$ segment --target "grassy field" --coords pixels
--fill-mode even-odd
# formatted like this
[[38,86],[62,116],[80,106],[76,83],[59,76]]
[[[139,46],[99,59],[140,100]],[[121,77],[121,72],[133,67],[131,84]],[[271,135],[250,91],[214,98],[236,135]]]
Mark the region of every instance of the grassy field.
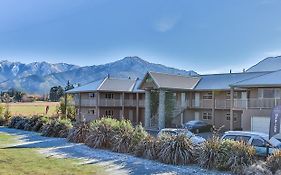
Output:
[[79,161],[74,159],[67,159],[47,158],[37,152],[35,148],[5,148],[9,144],[17,142],[15,136],[7,135],[7,134],[0,133],[0,174],[11,175],[44,175],[48,174],[57,175],[76,175],[81,174],[90,175],[103,175],[105,174],[102,168],[95,165],[85,165],[79,164]]
[[[53,116],[51,115],[56,114],[56,107],[60,104],[57,102],[29,102],[27,103],[9,103],[9,108],[13,116],[14,115],[22,115],[29,116],[39,114],[45,114],[45,110],[47,105],[49,106],[48,116]],[[1,105],[4,107],[6,107],[6,104],[2,103]]]

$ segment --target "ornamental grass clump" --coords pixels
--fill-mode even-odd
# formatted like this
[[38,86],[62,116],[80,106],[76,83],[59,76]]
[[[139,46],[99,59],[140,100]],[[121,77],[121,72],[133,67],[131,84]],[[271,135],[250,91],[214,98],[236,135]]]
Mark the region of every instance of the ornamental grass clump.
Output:
[[124,153],[128,153],[131,145],[132,143],[132,137],[134,132],[134,128],[129,120],[123,120],[116,122],[119,123],[115,126],[117,126],[114,131],[112,139],[112,150],[116,152]]
[[29,121],[25,124],[24,129],[24,130],[33,131],[40,131],[41,127],[48,122],[48,118],[45,116],[39,116],[35,115],[36,116],[32,116],[30,119],[29,117]]
[[253,164],[254,162],[255,150],[253,146],[248,145],[244,142],[230,141],[231,144],[232,142],[231,149],[228,153],[228,161],[226,162],[224,167],[229,170],[236,174],[241,174],[244,168]]
[[158,156],[158,160],[164,163],[178,165],[186,165],[192,163],[194,159],[194,150],[193,145],[191,141],[186,135],[182,134],[179,134],[181,135],[166,137],[167,138],[161,140],[160,150],[159,151]]
[[273,173],[267,168],[265,163],[260,161],[261,162],[258,162],[250,166],[244,168],[243,172],[241,173],[244,175],[273,175]]
[[66,119],[51,119],[47,124],[42,127],[42,134],[43,136],[54,137],[59,137],[66,138],[68,134],[70,129],[72,128],[72,124],[70,120]]
[[276,150],[278,151],[273,152],[273,154],[268,157],[267,156],[266,163],[266,167],[267,167],[274,173],[276,173],[276,171],[281,170],[281,150]]
[[12,117],[10,122],[8,126],[8,127],[13,128],[20,129],[24,129],[25,125],[25,124],[29,122],[29,118],[28,117],[18,116],[14,116],[16,117]]
[[90,133],[88,138],[86,139],[85,144],[91,147],[98,148],[109,148],[109,150],[112,146],[112,140],[115,135],[115,133],[119,123],[118,120],[110,118],[103,118],[99,120],[94,120],[90,125]]
[[90,129],[90,124],[85,122],[78,122],[80,123],[76,123],[72,129],[70,131],[67,138],[68,141],[76,143],[85,143],[86,139],[89,135]]
[[152,160],[158,159],[159,147],[160,147],[159,140],[149,135],[148,135],[136,145],[134,153],[136,156],[141,157]]
[[132,137],[130,147],[129,149],[132,154],[134,152],[136,147],[142,140],[148,136],[148,134],[145,130],[141,125],[137,125],[134,129],[134,130],[131,137]]
[[209,169],[214,168],[217,166],[217,158],[219,154],[220,146],[221,143],[219,138],[217,137],[212,137],[203,143],[198,152],[198,156],[197,161],[198,163],[201,167]]

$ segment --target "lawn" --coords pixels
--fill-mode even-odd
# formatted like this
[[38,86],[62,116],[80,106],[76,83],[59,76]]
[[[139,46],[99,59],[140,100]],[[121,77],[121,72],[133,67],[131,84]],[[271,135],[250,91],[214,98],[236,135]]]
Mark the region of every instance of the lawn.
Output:
[[[56,114],[56,107],[60,104],[57,102],[29,102],[27,103],[9,103],[9,108],[13,116],[14,115],[21,115],[30,116],[40,114],[45,114],[46,106],[48,105],[49,107],[48,116],[53,116],[51,115]],[[3,103],[1,105],[4,107],[7,105]]]
[[47,158],[42,155],[34,148],[13,148],[5,147],[9,144],[15,143],[17,141],[15,136],[8,135],[6,134],[0,133],[0,174],[11,175],[44,175],[48,174],[57,175],[79,175],[83,174],[88,175],[103,175],[105,174],[102,167],[99,167],[95,165],[85,165],[81,164],[78,160],[72,159]]

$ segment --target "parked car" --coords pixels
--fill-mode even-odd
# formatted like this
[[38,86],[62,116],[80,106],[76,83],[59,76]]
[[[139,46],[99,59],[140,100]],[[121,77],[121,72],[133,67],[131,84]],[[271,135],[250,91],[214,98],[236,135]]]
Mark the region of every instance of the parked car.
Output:
[[186,129],[170,128],[164,128],[166,129],[161,129],[157,136],[159,137],[160,136],[163,134],[168,134],[174,136],[181,134],[185,134],[188,138],[190,138],[193,144],[200,144],[206,141],[205,139],[199,136],[194,135],[193,133]]
[[221,138],[222,140],[226,139],[238,141],[243,141],[248,144],[253,146],[255,148],[257,156],[267,156],[267,147],[269,148],[268,153],[271,154],[276,150],[281,148],[281,142],[275,138],[271,137],[273,138],[269,139],[269,135],[264,133],[255,132],[245,131],[227,131]]
[[198,134],[196,133],[205,132],[209,132],[211,131],[213,127],[212,125],[207,123],[203,121],[197,120],[192,120],[188,122],[184,124],[183,123],[183,128],[187,129],[192,132]]

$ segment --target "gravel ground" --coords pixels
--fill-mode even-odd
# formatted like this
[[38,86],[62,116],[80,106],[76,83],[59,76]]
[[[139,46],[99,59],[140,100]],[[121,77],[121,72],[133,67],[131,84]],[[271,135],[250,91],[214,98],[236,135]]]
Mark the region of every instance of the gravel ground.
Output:
[[12,147],[39,148],[39,152],[47,157],[51,157],[52,156],[62,158],[75,158],[83,160],[82,162],[86,164],[95,164],[99,165],[104,166],[108,174],[121,175],[125,174],[140,175],[158,174],[165,175],[184,174],[217,175],[225,175],[229,174],[216,171],[210,171],[199,167],[195,165],[185,166],[177,166],[169,165],[153,161],[135,157],[130,155],[124,154],[115,153],[110,151],[98,149],[93,149],[88,147],[83,144],[68,143],[66,139],[58,138],[43,137],[38,133],[14,129],[2,127],[0,127],[0,132],[9,134],[17,136],[19,141],[18,143],[13,145],[8,145]]

